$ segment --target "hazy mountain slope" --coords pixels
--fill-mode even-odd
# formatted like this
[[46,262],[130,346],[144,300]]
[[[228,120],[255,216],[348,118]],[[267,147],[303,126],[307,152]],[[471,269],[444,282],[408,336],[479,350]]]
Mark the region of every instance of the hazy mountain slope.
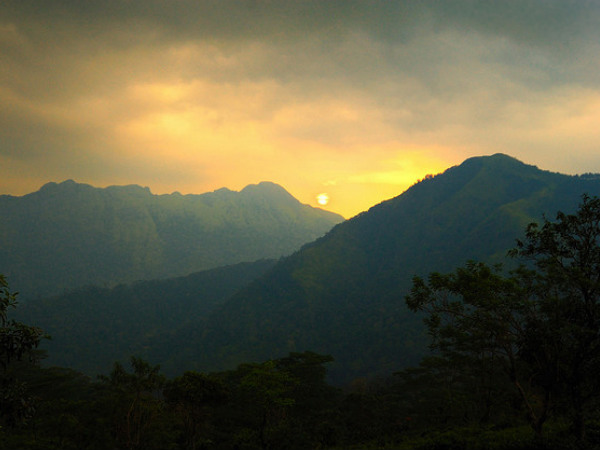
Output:
[[240,288],[263,274],[275,264],[275,260],[262,260],[251,263],[242,263],[192,274],[187,276],[164,280],[143,281],[128,285],[121,285],[111,289],[94,287],[84,288],[58,296],[45,299],[32,299],[22,303],[16,311],[16,315],[25,322],[41,326],[53,339],[42,344],[42,348],[48,351],[48,357],[44,364],[75,368],[91,375],[107,372],[116,360],[125,361],[132,355],[143,355],[155,336],[167,336],[177,329],[205,317],[210,311]]
[[277,264],[270,272],[241,291],[214,312],[203,326],[190,327],[181,331],[179,337],[165,344],[174,348],[185,346],[185,360],[173,353],[167,365],[176,371],[195,360],[195,368],[204,370],[226,368],[245,360],[259,360],[305,349],[331,354],[337,359],[331,374],[339,380],[375,373],[387,373],[416,362],[422,354],[425,343],[420,320],[407,310],[403,301],[413,275],[450,270],[470,259],[500,261],[522,233],[527,222],[541,219],[543,213],[553,217],[557,210],[574,211],[583,193],[600,195],[600,178],[568,176],[539,170],[507,156],[499,155],[473,158],[441,174],[418,183],[401,195],[335,227],[330,233]]
[[110,286],[119,283],[181,275],[234,263],[288,255],[305,243],[325,234],[333,225],[343,220],[341,216],[302,204],[279,186],[268,182],[248,186],[239,193],[224,189],[200,195],[153,195],[148,189],[137,186],[114,186],[103,189],[68,181],[59,184],[49,183],[36,192],[22,197],[0,196],[0,272],[7,276],[12,287],[25,295],[35,294],[44,296],[90,284]]

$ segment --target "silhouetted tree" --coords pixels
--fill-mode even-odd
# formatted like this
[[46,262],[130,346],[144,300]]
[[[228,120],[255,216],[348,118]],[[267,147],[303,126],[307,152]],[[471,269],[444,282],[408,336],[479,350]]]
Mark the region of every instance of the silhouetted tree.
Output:
[[160,426],[163,425],[162,418],[162,403],[160,397],[165,380],[164,376],[159,373],[160,366],[151,366],[148,362],[136,357],[131,358],[132,373],[127,372],[120,362],[115,363],[113,369],[108,376],[99,377],[110,388],[112,395],[114,434],[115,443],[120,448],[130,450],[161,448],[161,443],[155,436],[167,437],[165,433],[161,433]]
[[530,224],[527,229],[525,240],[517,242],[517,247],[511,254],[532,262],[535,270],[529,277],[536,301],[540,303],[540,313],[527,324],[530,331],[527,337],[529,359],[538,359],[537,348],[551,345],[556,353],[554,371],[544,374],[551,379],[559,378],[573,415],[574,430],[579,439],[584,438],[586,416],[590,411],[591,406],[600,396],[600,383],[597,378],[600,371],[600,199],[584,195],[583,200],[575,214],[557,213],[555,223],[544,218],[541,226],[535,223]]
[[26,420],[33,414],[34,408],[32,400],[28,395],[26,384],[22,382],[16,377],[13,369],[14,363],[19,361],[26,357],[31,361],[36,361],[35,351],[44,335],[43,331],[39,327],[29,326],[8,317],[9,310],[16,307],[17,303],[16,298],[17,294],[10,292],[8,284],[4,276],[0,273],[0,420],[4,420],[10,426]]
[[[433,345],[447,360],[462,361],[463,370],[481,367],[481,377],[491,375],[495,367],[501,367],[508,376],[520,396],[532,427],[539,436],[552,408],[554,399],[559,396],[566,400],[573,414],[574,434],[580,439],[584,439],[586,417],[593,402],[600,397],[600,383],[596,380],[600,367],[600,200],[585,195],[575,215],[558,212],[555,223],[544,218],[542,226],[532,223],[527,227],[525,241],[517,241],[517,247],[509,254],[530,261],[530,266],[522,266],[507,276],[481,263],[472,262],[450,274],[431,273],[427,282],[418,277],[414,277],[412,290],[406,301],[411,309],[429,312],[426,322],[433,339]],[[494,386],[490,377],[490,395]]]
[[203,443],[210,440],[206,435],[206,429],[216,406],[224,402],[228,396],[224,384],[216,378],[202,373],[189,371],[167,383],[164,391],[165,397],[182,427],[183,448],[187,450],[194,450],[201,447]]
[[470,391],[477,389],[485,404],[480,408],[483,421],[490,417],[492,404],[498,393],[498,374],[502,373],[508,376],[525,406],[529,422],[537,435],[541,435],[543,425],[548,417],[553,386],[541,386],[535,382],[532,373],[537,370],[546,370],[546,367],[533,367],[523,364],[519,356],[527,335],[526,324],[530,318],[539,315],[539,304],[529,297],[528,285],[521,285],[517,277],[505,277],[499,272],[500,268],[493,269],[482,263],[470,262],[465,266],[449,274],[432,273],[427,282],[418,277],[414,278],[411,293],[407,298],[409,308],[427,312],[426,324],[433,339],[433,345],[450,364],[459,367],[463,376],[468,373],[471,378]]

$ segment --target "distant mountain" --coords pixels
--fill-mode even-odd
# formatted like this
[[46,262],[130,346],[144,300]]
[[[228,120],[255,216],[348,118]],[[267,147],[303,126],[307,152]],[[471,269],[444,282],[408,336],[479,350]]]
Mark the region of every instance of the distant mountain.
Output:
[[43,326],[55,339],[47,345],[50,355],[49,363],[69,366],[94,374],[108,371],[112,359],[124,359],[130,353],[160,365],[168,375],[179,375],[185,370],[211,371],[231,368],[240,363],[280,357],[292,351],[310,350],[336,358],[329,370],[333,380],[342,383],[361,376],[386,375],[420,361],[428,344],[421,318],[406,309],[404,298],[410,288],[413,275],[426,275],[432,271],[449,271],[471,259],[504,263],[507,250],[513,247],[529,222],[541,219],[544,213],[552,219],[557,211],[572,212],[577,208],[583,193],[600,196],[600,175],[570,176],[541,170],[503,154],[468,159],[464,163],[417,183],[401,195],[334,227],[330,232],[275,264],[267,261],[206,272],[188,278],[141,283],[109,289],[89,288],[48,299],[24,302],[17,310],[22,321]]
[[404,300],[415,274],[426,275],[432,271],[449,271],[471,259],[493,262],[505,261],[506,251],[513,247],[529,222],[541,219],[543,214],[553,218],[556,211],[573,212],[584,194],[600,195],[600,176],[571,176],[544,171],[501,154],[491,156],[471,158],[439,175],[421,181],[396,198],[382,203],[334,228],[328,234],[281,261],[266,274],[240,291],[210,314],[208,320],[184,327],[174,336],[156,341],[154,345],[172,349],[169,359],[161,362],[166,369],[177,372],[187,367],[202,370],[219,370],[232,367],[243,361],[262,360],[306,349],[335,356],[336,361],[330,371],[336,381],[347,381],[353,377],[388,373],[418,362],[427,344],[421,319],[407,310]]
[[[263,274],[275,264],[275,260],[262,260],[251,263],[243,263],[195,273],[187,276],[163,280],[143,281],[111,288],[87,287],[57,296],[44,299],[32,299],[21,303],[14,315],[19,319],[40,326],[53,339],[42,342],[42,348],[49,353],[44,364],[75,368],[92,376],[107,372],[115,361],[125,362],[133,355],[141,355],[147,353],[155,338],[166,339],[176,330],[195,323],[242,287]],[[167,360],[167,354],[159,357]],[[158,356],[154,350],[153,359]]]
[[7,276],[12,288],[27,296],[45,296],[87,285],[107,286],[144,279],[172,277],[244,261],[253,261],[264,258],[277,258],[289,254],[325,233],[342,220],[341,216],[302,204],[280,186],[267,182],[248,186],[239,192],[223,189],[200,195],[153,195],[149,189],[134,185],[97,188],[70,180],[60,183],[48,183],[37,192],[20,197],[0,195],[0,272]]

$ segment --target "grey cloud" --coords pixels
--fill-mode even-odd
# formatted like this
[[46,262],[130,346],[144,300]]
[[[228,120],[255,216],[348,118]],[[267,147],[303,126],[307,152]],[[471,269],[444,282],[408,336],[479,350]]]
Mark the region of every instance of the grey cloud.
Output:
[[[202,1],[182,0],[165,2],[160,0],[106,0],[41,2],[34,0],[8,0],[4,7],[5,18],[22,24],[21,31],[31,39],[36,52],[24,64],[48,54],[63,60],[70,58],[85,60],[108,51],[138,53],[150,48],[162,48],[196,42],[215,43],[227,53],[256,42],[272,48],[280,55],[280,63],[261,67],[261,76],[289,77],[295,75],[312,75],[310,70],[326,75],[340,75],[349,79],[362,77],[363,82],[373,78],[372,68],[385,75],[391,70],[416,76],[437,78],[436,70],[448,59],[443,42],[434,49],[422,44],[422,39],[451,34],[471,36],[472,40],[507,40],[510,50],[506,54],[474,55],[500,58],[497,62],[522,67],[525,72],[544,71],[551,81],[598,82],[598,71],[591,70],[590,45],[598,40],[600,11],[597,2],[553,0],[462,1],[412,1],[330,0],[326,1],[206,0]],[[339,49],[349,41],[363,38],[380,44],[383,50],[374,54],[360,52],[360,43],[346,59]],[[402,61],[394,60],[395,56],[404,57]]]
[[241,39],[265,37],[287,39],[313,34],[334,36],[345,30],[361,30],[376,37],[396,42],[408,37],[425,20],[430,20],[436,28],[453,28],[509,37],[520,43],[547,46],[563,45],[586,36],[598,23],[599,4],[592,0],[505,0],[500,2],[485,0],[424,1],[322,0],[303,1],[291,0],[177,0],[173,1],[153,0],[55,0],[51,2],[41,2],[37,0],[5,0],[5,12],[22,19],[34,18],[41,22],[70,23],[94,32],[100,27],[118,23],[132,23],[143,21],[180,38],[200,38],[207,37]]
[[[526,102],[538,93],[573,83],[598,89],[599,77],[600,10],[596,1],[532,0],[480,1],[415,1],[329,0],[325,1],[267,0],[87,0],[5,0],[0,7],[0,19],[6,38],[0,41],[0,51],[4,69],[0,68],[0,82],[27,103],[67,107],[80,98],[110,96],[113,102],[134,82],[206,79],[222,83],[271,80],[284,87],[287,97],[279,102],[325,97],[352,98],[382,110],[390,124],[419,134],[455,123],[484,123],[504,118],[506,103],[515,100]],[[58,143],[66,134],[46,117],[33,117],[32,136],[55,136]],[[116,105],[112,121],[132,113],[127,105]],[[193,50],[184,58],[170,51],[187,45]],[[15,105],[11,114],[18,114],[23,127],[27,110]],[[231,59],[231,66],[210,58]],[[207,54],[204,46],[214,46],[215,54]]]

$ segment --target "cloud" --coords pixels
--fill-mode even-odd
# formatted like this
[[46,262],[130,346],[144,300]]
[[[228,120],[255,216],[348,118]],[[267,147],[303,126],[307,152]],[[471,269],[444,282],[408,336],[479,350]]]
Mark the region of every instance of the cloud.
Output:
[[[600,7],[597,2],[552,0],[377,2],[367,0],[291,1],[180,0],[168,2],[153,0],[57,0],[52,2],[5,0],[0,7],[0,117],[3,140],[0,146],[0,164],[25,178],[76,178],[97,183],[137,182],[161,190],[199,191],[226,185],[234,189],[265,178],[280,182],[308,202],[328,182],[335,181],[330,208],[365,189],[363,208],[378,195],[390,195],[416,179],[475,154],[508,153],[548,169],[573,172],[594,171],[599,166],[597,121],[600,95]],[[406,166],[400,170],[395,161],[404,158]],[[578,149],[566,154],[565,147]]]

